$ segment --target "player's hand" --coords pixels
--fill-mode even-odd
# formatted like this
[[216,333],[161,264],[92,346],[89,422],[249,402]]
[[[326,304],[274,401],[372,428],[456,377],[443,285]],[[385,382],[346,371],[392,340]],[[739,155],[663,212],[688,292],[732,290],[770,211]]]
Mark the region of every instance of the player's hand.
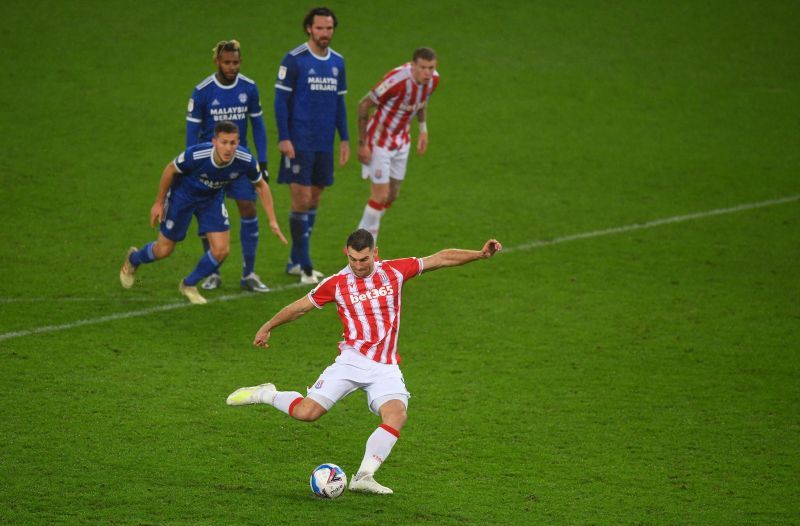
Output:
[[372,150],[368,144],[363,144],[359,146],[357,154],[360,162],[365,165],[369,165],[371,161],[372,154]]
[[494,255],[498,251],[502,250],[502,244],[498,241],[494,239],[489,239],[485,244],[481,252],[483,257],[488,258]]
[[160,201],[156,201],[153,205],[150,212],[150,224],[152,228],[159,224],[163,220],[164,214],[164,203]]
[[283,234],[277,221],[271,221],[269,224],[270,228],[273,233],[284,245],[288,245],[288,241]]
[[417,149],[417,154],[422,155],[426,152],[428,145],[428,133],[420,133],[418,138]]
[[339,147],[339,165],[344,166],[348,161],[350,157],[350,149],[348,141],[341,141]]
[[260,328],[255,337],[253,343],[254,346],[264,348],[268,348],[269,346],[268,341],[271,334],[266,324]]
[[287,139],[279,142],[278,145],[279,151],[289,159],[295,159],[295,152],[292,141]]

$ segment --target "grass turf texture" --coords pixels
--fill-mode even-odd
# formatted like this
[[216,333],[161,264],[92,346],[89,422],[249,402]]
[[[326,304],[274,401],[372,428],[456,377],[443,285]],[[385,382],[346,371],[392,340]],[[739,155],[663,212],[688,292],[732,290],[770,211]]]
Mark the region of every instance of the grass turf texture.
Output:
[[[396,491],[389,499],[351,494],[331,503],[310,498],[307,475],[321,461],[336,462],[352,476],[375,421],[361,394],[352,395],[316,424],[297,423],[267,407],[227,408],[223,398],[236,387],[267,381],[302,391],[331,360],[340,328],[330,307],[276,331],[268,352],[248,346],[264,319],[304,291],[298,288],[1,340],[0,523],[216,524],[341,523],[508,523],[782,524],[798,522],[800,279],[800,210],[794,203],[502,254],[493,260],[422,276],[407,286],[401,348],[411,399],[409,423],[378,479]],[[428,254],[445,246],[476,247],[493,235],[512,248],[539,240],[800,194],[798,179],[800,38],[794,27],[800,9],[792,2],[679,2],[592,4],[583,2],[431,3],[332,3],[341,21],[333,46],[348,59],[350,129],[355,134],[355,103],[385,71],[407,59],[413,48],[426,43],[439,51],[442,84],[430,107],[431,150],[421,159],[412,154],[402,197],[384,218],[380,241],[384,258]],[[243,43],[243,72],[259,83],[270,135],[270,166],[277,169],[271,85],[282,54],[301,42],[302,7],[278,2],[245,4],[236,12],[216,3],[186,14],[182,2],[82,3],[41,2],[8,7],[0,24],[5,43],[2,102],[25,112],[5,113],[6,153],[0,163],[5,240],[0,249],[0,335],[179,303],[177,284],[201,254],[192,232],[170,259],[142,269],[135,289],[122,291],[116,273],[126,248],[155,238],[145,223],[162,167],[183,147],[185,103],[194,85],[213,70],[209,50],[218,39],[237,38]],[[368,190],[352,161],[325,195],[311,247],[317,266],[328,273],[342,267],[341,242],[358,221]],[[282,272],[287,253],[263,227],[257,271],[272,287],[293,284]],[[234,218],[231,255],[222,272],[225,287],[208,298],[235,294],[241,255]],[[286,189],[273,186],[279,217],[288,234]]]

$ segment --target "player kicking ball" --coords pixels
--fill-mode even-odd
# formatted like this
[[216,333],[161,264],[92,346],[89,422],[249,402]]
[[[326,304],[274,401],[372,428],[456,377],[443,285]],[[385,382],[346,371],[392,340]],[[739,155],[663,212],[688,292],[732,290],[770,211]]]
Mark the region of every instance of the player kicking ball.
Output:
[[369,410],[381,418],[381,423],[367,439],[363,460],[349,487],[351,491],[391,495],[391,489],[378,483],[374,478],[375,473],[391,452],[407,419],[409,395],[399,365],[401,360],[398,349],[402,289],[407,281],[423,273],[441,268],[457,266],[477,260],[490,258],[503,247],[497,240],[489,239],[480,250],[446,249],[424,258],[407,258],[391,260],[378,260],[373,236],[366,229],[358,229],[348,237],[345,248],[348,265],[338,273],[325,279],[305,296],[283,308],[259,329],[253,342],[256,347],[268,348],[272,329],[299,318],[314,308],[320,309],[327,303],[335,302],[343,327],[344,340],[339,343],[339,354],[333,364],[326,368],[305,397],[295,391],[278,391],[272,383],[237,389],[227,399],[227,405],[268,404],[300,421],[316,421],[340,400],[357,389],[366,391]]
[[224,188],[237,177],[247,177],[254,185],[262,205],[268,217],[271,230],[283,243],[287,244],[275,217],[271,192],[259,169],[258,163],[246,148],[239,146],[239,128],[231,121],[221,121],[216,124],[212,141],[191,146],[166,166],[161,177],[157,196],[150,212],[151,227],[160,224],[160,230],[157,240],[146,245],[141,249],[131,247],[126,255],[120,274],[121,285],[127,289],[134,285],[136,272],[139,266],[166,258],[172,253],[177,243],[184,239],[193,215],[197,218],[200,231],[207,233],[210,249],[204,253],[194,270],[179,283],[179,291],[194,304],[203,304],[208,301],[197,291],[197,282],[217,271],[229,252],[230,237],[229,232],[230,225],[224,201]]

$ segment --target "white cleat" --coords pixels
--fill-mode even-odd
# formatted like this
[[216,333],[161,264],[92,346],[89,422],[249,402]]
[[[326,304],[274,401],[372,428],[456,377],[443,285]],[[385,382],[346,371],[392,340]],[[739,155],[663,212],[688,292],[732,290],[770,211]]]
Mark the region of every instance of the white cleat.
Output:
[[207,300],[199,293],[196,286],[187,286],[183,283],[182,279],[179,286],[179,291],[186,297],[188,298],[191,303],[196,304],[206,304]]
[[299,280],[301,284],[318,284],[324,276],[321,272],[312,269],[312,275],[305,274],[305,272],[301,272],[300,276],[300,280]]
[[246,405],[262,403],[260,394],[263,393],[275,392],[276,388],[274,384],[270,383],[267,383],[256,386],[239,388],[228,396],[226,401],[227,405],[234,406]]
[[222,284],[220,275],[217,273],[213,273],[207,277],[204,281],[201,286],[205,290],[214,290],[219,288]]
[[255,292],[262,293],[270,291],[269,287],[262,282],[261,281],[259,276],[256,273],[252,272],[249,275],[241,279],[240,284],[241,289],[246,290],[251,292]]
[[[302,277],[304,274],[300,265],[301,264],[293,264],[289,262],[286,267],[286,274]],[[312,276],[316,278],[319,282],[324,276],[322,272],[312,269]]]
[[123,288],[129,289],[134,285],[136,268],[130,261],[130,256],[138,250],[136,247],[130,247],[126,254],[124,262],[120,271],[120,281]]
[[372,475],[367,475],[358,477],[358,473],[351,481],[349,487],[349,491],[377,494],[393,494],[393,490],[380,484],[376,481],[374,479]]

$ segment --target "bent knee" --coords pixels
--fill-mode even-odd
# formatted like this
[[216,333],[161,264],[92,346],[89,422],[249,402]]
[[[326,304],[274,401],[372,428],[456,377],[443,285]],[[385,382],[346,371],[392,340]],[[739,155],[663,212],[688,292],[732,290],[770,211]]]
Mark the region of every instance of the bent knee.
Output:
[[224,248],[212,249],[211,253],[215,260],[220,263],[226,259],[230,251],[228,246]]

